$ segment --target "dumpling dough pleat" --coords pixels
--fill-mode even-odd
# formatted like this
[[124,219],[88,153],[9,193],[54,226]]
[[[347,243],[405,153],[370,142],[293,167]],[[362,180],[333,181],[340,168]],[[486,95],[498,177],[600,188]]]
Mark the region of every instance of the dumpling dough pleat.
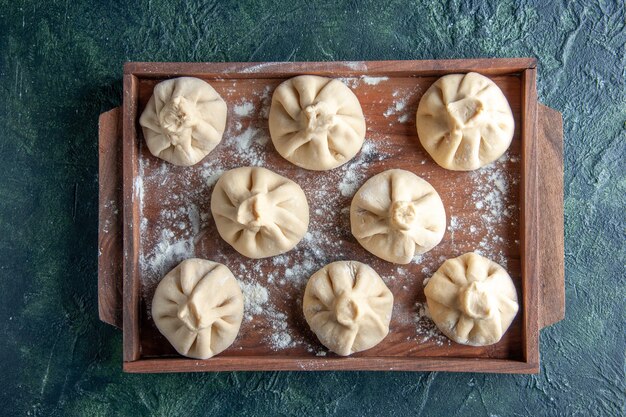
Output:
[[339,261],[327,265],[311,276],[306,287],[303,302],[303,310],[307,322],[322,344],[339,355],[344,356],[371,348],[376,345],[388,334],[393,305],[393,296],[380,277],[371,267],[356,261]]
[[344,164],[355,156],[363,145],[366,129],[364,116],[358,99],[350,89],[339,80],[309,75],[303,75],[288,80],[279,85],[273,94],[269,117],[269,127],[272,141],[280,155],[297,166],[312,170],[329,170]]
[[497,343],[508,329],[519,309],[516,289],[508,273],[498,264],[475,253],[467,253],[462,256],[445,261],[430,279],[424,290],[433,321],[446,336],[458,343],[476,346],[482,346]]
[[220,236],[242,255],[255,259],[273,256],[289,251],[300,241],[308,229],[309,217],[309,209],[305,194],[296,183],[267,169],[259,167],[243,167],[228,171],[222,175],[216,184],[211,199],[211,210]]
[[375,255],[387,261],[402,264],[410,263],[415,255],[427,252],[440,242],[445,232],[446,220],[443,204],[436,190],[427,182],[409,171],[393,169],[376,175],[368,180],[357,192],[352,201],[350,211],[351,230],[358,242],[366,249]]
[[477,169],[496,160],[508,149],[514,135],[514,121],[512,111],[506,98],[498,86],[488,78],[476,73],[452,74],[441,77],[425,92],[420,101],[416,115],[417,132],[421,143],[424,148],[439,165],[447,169],[464,171]]
[[189,259],[182,262],[165,276],[158,285],[152,301],[152,317],[158,329],[181,355],[199,359],[207,359],[221,352],[230,346],[237,336],[243,316],[243,296],[235,278],[227,267],[215,262],[199,259]]
[[196,164],[215,148],[222,138],[226,123],[227,107],[224,101],[211,85],[201,79],[190,77],[181,77],[160,82],[154,88],[153,94],[147,104],[139,120],[147,146],[152,154],[175,165],[188,166]]

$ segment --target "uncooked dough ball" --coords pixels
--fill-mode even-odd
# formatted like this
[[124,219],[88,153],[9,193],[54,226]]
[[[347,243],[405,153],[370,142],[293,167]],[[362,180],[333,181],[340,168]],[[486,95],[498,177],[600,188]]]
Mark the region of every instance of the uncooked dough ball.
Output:
[[147,146],[152,154],[175,165],[188,166],[196,164],[215,148],[222,138],[226,123],[227,107],[224,101],[211,85],[200,79],[189,77],[181,77],[161,82],[154,87],[153,94],[141,116],[140,121]]
[[475,253],[467,253],[459,257],[446,260],[429,281],[424,290],[432,319],[441,331],[448,337],[458,343],[475,346],[483,346],[497,343],[509,327],[519,309],[516,289],[508,273],[498,264]]
[[257,167],[243,167],[228,171],[222,175],[216,184],[211,199],[211,210],[220,236],[241,254],[250,258],[261,258],[273,256],[289,251],[300,241],[308,229],[309,217],[309,209],[305,194],[298,184],[265,168]]
[[393,306],[393,295],[377,273],[368,265],[355,261],[339,261],[327,265],[311,276],[306,287],[303,302],[303,310],[307,322],[322,344],[339,355],[344,356],[372,348],[388,335]]
[[509,148],[514,132],[514,120],[508,101],[498,86],[488,78],[476,73],[446,75],[437,80],[426,92],[420,101],[416,117],[417,132],[421,143],[426,150],[439,165],[447,169],[460,171],[475,170],[496,160]]
[[350,216],[352,233],[360,244],[371,253],[387,261],[399,264],[409,264],[414,256],[429,251],[442,240],[446,226],[446,216],[444,206],[438,193],[429,183],[411,172],[398,169],[392,169],[373,176],[357,191],[351,203]]
[[288,80],[279,85],[273,94],[269,117],[269,129],[273,143],[280,155],[297,166],[312,170],[329,170],[344,164],[356,155],[363,145],[366,129],[364,116],[358,99],[350,89],[339,80],[309,75],[303,75]]
[[152,317],[158,329],[181,355],[198,359],[207,359],[223,351],[233,343],[239,331],[243,316],[243,296],[237,281],[229,269],[220,263],[199,259],[187,259],[179,264],[163,278],[156,289],[152,303]]

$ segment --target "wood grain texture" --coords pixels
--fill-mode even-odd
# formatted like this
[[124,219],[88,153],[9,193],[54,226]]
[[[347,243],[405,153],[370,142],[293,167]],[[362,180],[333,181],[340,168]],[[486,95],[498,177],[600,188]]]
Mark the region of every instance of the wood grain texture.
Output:
[[[253,371],[287,371],[291,370],[306,371],[357,371],[361,370],[382,371],[437,371],[498,373],[521,374],[538,373],[535,365],[516,361],[497,359],[460,358],[448,357],[444,358],[416,357],[380,357],[376,358],[360,357],[342,357],[322,358],[309,356],[303,357],[291,357],[287,358],[260,356],[251,356],[246,358],[228,357],[217,357],[204,361],[200,361],[182,358],[146,359],[130,362],[124,362],[123,367],[124,372],[139,373],[202,372],[218,371],[238,371],[242,370]],[[219,358],[218,366],[213,362]]]
[[122,217],[122,149],[121,108],[115,108],[99,116],[99,221],[98,244],[99,249],[98,260],[98,307],[100,320],[122,329],[122,271],[123,249],[122,230],[123,226]]
[[439,76],[456,72],[460,73],[474,71],[488,76],[520,73],[529,68],[536,68],[536,58],[494,58],[492,59],[464,59],[411,61],[407,60],[373,61],[305,62],[261,62],[217,63],[129,62],[124,65],[124,73],[137,75],[144,79],[155,78],[166,78],[184,75],[203,78],[239,79],[268,78],[287,78],[302,74],[313,74],[322,76],[335,77],[357,76],[365,74],[372,76],[392,74],[399,77],[424,76]]
[[522,283],[523,287],[522,299],[523,305],[521,309],[524,316],[524,333],[523,337],[525,362],[539,365],[538,289],[537,276],[538,233],[538,225],[537,162],[538,156],[536,138],[537,112],[536,79],[536,68],[530,68],[523,72],[521,88],[522,110],[522,151],[521,200],[522,215],[520,220],[521,228]]
[[[142,234],[140,247],[138,227],[127,227],[126,244],[125,278],[130,290],[124,293],[125,371],[134,372],[246,369],[379,369],[481,371],[488,372],[538,372],[538,296],[526,294],[537,290],[536,277],[528,281],[522,271],[521,251],[514,241],[523,240],[522,246],[538,238],[525,226],[537,223],[518,219],[502,227],[502,234],[507,237],[501,248],[507,259],[508,268],[522,298],[522,310],[501,342],[493,346],[478,348],[453,344],[417,343],[410,336],[415,330],[411,323],[392,322],[392,332],[379,346],[350,358],[316,357],[301,346],[278,351],[270,349],[263,337],[264,332],[271,331],[268,323],[256,317],[253,325],[244,326],[235,344],[220,355],[207,361],[181,359],[158,332],[146,312],[158,277],[150,277],[139,267],[139,259],[158,243],[154,233]],[[390,63],[367,63],[359,67],[351,63],[335,63],[338,72],[343,69],[356,77],[363,75],[389,77],[389,81],[376,85],[359,84],[353,87],[362,104],[370,132],[384,132],[384,139],[377,146],[392,156],[379,162],[371,162],[371,174],[393,167],[408,169],[429,180],[442,195],[447,212],[477,222],[479,213],[465,205],[469,198],[462,193],[472,191],[466,174],[443,170],[430,160],[417,141],[414,120],[398,124],[384,116],[393,89],[407,93],[406,107],[413,114],[421,95],[435,79],[431,66],[424,65],[425,76],[419,70],[421,61],[409,61],[382,72]],[[142,218],[149,224],[157,224],[161,210],[168,204],[162,193],[144,183],[146,194],[140,214],[133,189],[138,161],[142,161],[142,172],[147,177],[163,166],[142,145],[143,138],[136,121],[160,76],[144,77],[145,73],[155,74],[176,64],[156,64],[153,72],[143,64],[134,63],[125,65],[125,113],[134,117],[124,119],[125,149],[133,158],[124,153],[124,172],[125,202],[125,220],[138,225]],[[252,99],[255,108],[261,105],[258,93],[268,86],[272,89],[282,81],[285,64],[273,64],[259,68],[253,64],[192,64],[197,71],[209,71],[201,77],[210,82],[226,100],[229,106],[243,98]],[[535,134],[536,98],[534,91],[534,60],[525,60],[527,70],[522,73],[516,69],[520,62],[509,63],[499,62],[496,71],[516,71],[507,75],[491,76],[509,99],[516,121],[516,132],[509,153],[513,156],[527,152],[540,158],[532,146],[523,146]],[[417,266],[409,265],[409,274],[415,278],[409,285],[388,284],[395,294],[400,316],[414,314],[414,302],[424,301],[421,281],[424,277]],[[217,238],[211,221],[197,239],[196,256],[211,258],[221,255],[234,264],[249,262]],[[368,254],[353,240],[348,228],[340,237],[345,243],[344,256],[369,263],[384,276],[398,274],[395,267]],[[277,302],[277,309],[290,312],[289,325],[298,335],[316,345],[317,341],[300,317],[299,290],[292,287],[293,295]],[[297,180],[304,188],[310,203],[316,182],[275,154],[270,142],[266,166]],[[443,258],[475,249],[476,238],[461,230],[451,237],[449,231],[432,255]],[[183,187],[198,188],[201,181],[200,164],[194,168],[169,167],[174,189]],[[523,201],[532,203],[525,208],[532,212],[533,193],[532,178],[518,187],[511,187],[509,196],[519,207]],[[247,75],[245,69],[253,66],[256,78],[212,77],[225,65],[230,65]],[[243,123],[267,131],[267,120],[256,114]],[[519,177],[522,173],[521,164],[508,163],[510,176]],[[221,144],[209,157],[229,159]],[[294,73],[313,71],[301,71],[308,63],[296,63]],[[201,198],[197,202],[202,210],[208,209],[208,202]],[[325,71],[332,70],[333,63],[320,63]],[[273,73],[270,65],[281,65],[280,74]],[[345,228],[345,219],[338,218],[338,225]],[[526,171],[534,169],[532,163],[523,166]],[[536,242],[525,250],[538,250]],[[454,68],[466,68],[454,60]],[[175,179],[186,177],[185,185]],[[265,273],[272,269],[270,264],[264,268]],[[130,72],[142,70],[137,77]],[[197,77],[202,74],[183,72]],[[341,204],[350,204],[346,198]],[[520,236],[520,230],[528,236]]]
[[140,284],[137,274],[139,239],[139,216],[137,196],[135,188],[135,181],[137,176],[138,156],[138,148],[136,124],[137,124],[137,103],[136,98],[138,90],[138,80],[134,75],[124,74],[124,81],[123,120],[123,193],[124,197],[123,206],[124,229],[123,290],[123,337],[124,351],[123,356],[125,361],[138,360],[140,353],[139,304],[139,288]]
[[540,250],[538,254],[538,280],[540,284],[539,299],[540,310],[539,323],[540,329],[551,325],[565,318],[565,282],[564,259],[564,229],[563,196],[563,121],[560,113],[546,106],[539,104],[538,143],[538,150],[540,154],[538,169],[539,174],[538,193],[540,197],[540,204],[538,212],[539,244]]

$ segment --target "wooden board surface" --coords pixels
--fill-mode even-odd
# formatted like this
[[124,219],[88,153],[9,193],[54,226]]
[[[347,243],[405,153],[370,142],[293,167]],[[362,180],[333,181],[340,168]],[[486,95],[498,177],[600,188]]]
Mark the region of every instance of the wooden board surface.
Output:
[[540,120],[538,127],[538,148],[540,156],[538,167],[539,173],[538,194],[542,199],[542,203],[538,211],[539,221],[539,249],[538,257],[540,290],[539,294],[541,298],[539,324],[541,328],[548,326],[565,318],[564,232],[563,195],[563,125],[561,113],[539,104]]
[[123,249],[122,218],[123,201],[122,194],[122,149],[121,108],[115,108],[101,115],[99,121],[99,218],[98,286],[99,316],[101,320],[117,327],[122,328],[122,266],[121,257]]
[[[245,369],[390,369],[397,362],[398,369],[442,369],[523,372],[535,370],[537,364],[525,362],[524,318],[529,306],[524,307],[501,342],[484,348],[463,346],[450,342],[429,326],[427,319],[415,320],[424,300],[423,282],[446,258],[476,249],[504,264],[510,273],[523,300],[520,252],[520,181],[522,158],[521,120],[524,86],[522,72],[492,77],[508,98],[514,113],[517,126],[513,143],[506,156],[492,168],[474,173],[458,173],[441,169],[423,152],[415,133],[414,115],[420,96],[436,78],[432,76],[409,76],[401,72],[382,74],[378,71],[377,76],[387,75],[389,79],[363,78],[350,74],[344,81],[353,88],[362,105],[368,126],[366,145],[362,153],[345,167],[323,174],[298,169],[282,159],[274,150],[267,131],[267,112],[272,91],[283,78],[205,77],[227,102],[229,109],[227,129],[223,142],[202,163],[190,168],[175,167],[152,157],[144,146],[140,128],[126,125],[126,130],[136,132],[136,156],[133,160],[130,198],[134,203],[124,219],[136,220],[131,230],[137,251],[133,264],[138,276],[135,296],[139,298],[137,320],[133,328],[140,343],[126,359],[125,369],[133,371]],[[176,356],[169,344],[157,331],[149,315],[151,297],[160,276],[189,254],[219,261],[229,266],[243,283],[262,285],[269,292],[269,301],[262,306],[270,314],[248,314],[235,344],[221,355],[208,361],[161,359]],[[265,166],[293,179],[303,187],[311,207],[311,233],[294,251],[278,259],[255,261],[242,257],[218,237],[208,204],[215,177],[222,170],[249,164]],[[427,179],[439,192],[446,207],[449,226],[442,244],[408,266],[393,265],[372,256],[359,246],[349,232],[349,217],[346,211],[354,190],[368,177],[391,167],[407,169]],[[348,359],[315,356],[325,352],[302,318],[300,301],[306,278],[326,263],[340,259],[356,259],[372,265],[383,277],[396,297],[390,335],[379,346]],[[137,114],[141,113],[159,77],[146,77],[127,80],[137,97]],[[289,335],[291,342],[279,341],[272,339],[276,335]],[[498,207],[478,203],[486,198],[493,199]]]

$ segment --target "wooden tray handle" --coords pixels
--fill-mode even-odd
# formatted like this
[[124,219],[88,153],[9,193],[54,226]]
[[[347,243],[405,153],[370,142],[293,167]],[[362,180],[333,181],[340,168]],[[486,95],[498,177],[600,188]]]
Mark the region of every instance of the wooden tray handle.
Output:
[[122,236],[123,226],[122,220],[123,212],[122,179],[122,153],[121,149],[122,139],[121,119],[122,115],[121,107],[117,107],[99,116],[99,222],[98,243],[99,247],[98,260],[98,298],[99,318],[104,322],[122,329],[122,276],[123,242]]
[[540,329],[556,323],[565,318],[564,238],[563,189],[563,125],[561,113],[542,104],[538,104],[538,125],[537,129],[539,162],[538,167],[538,206],[539,244],[538,259],[539,299],[539,325]]

